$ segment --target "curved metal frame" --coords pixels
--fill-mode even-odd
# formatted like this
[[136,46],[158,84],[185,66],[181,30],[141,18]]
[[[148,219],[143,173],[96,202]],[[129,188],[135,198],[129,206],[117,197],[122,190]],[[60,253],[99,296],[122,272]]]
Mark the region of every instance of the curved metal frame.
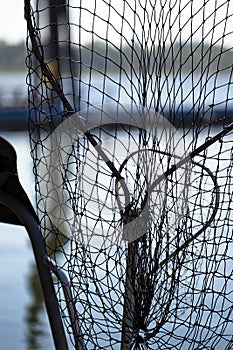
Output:
[[19,219],[24,227],[25,227],[29,236],[32,246],[40,280],[44,297],[45,304],[50,324],[53,337],[54,343],[56,350],[68,350],[68,346],[60,312],[57,299],[55,293],[55,291],[49,266],[46,262],[47,254],[42,234],[38,225],[35,218],[21,201],[10,194],[6,192],[2,189],[0,189],[0,203],[10,209]]

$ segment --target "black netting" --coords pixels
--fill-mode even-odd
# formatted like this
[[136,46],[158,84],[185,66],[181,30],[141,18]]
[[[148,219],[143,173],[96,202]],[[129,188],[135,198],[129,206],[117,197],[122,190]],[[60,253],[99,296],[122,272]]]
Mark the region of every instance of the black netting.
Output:
[[[91,1],[71,0],[39,0],[32,2],[25,0],[25,11],[28,24],[28,53],[29,127],[36,186],[38,213],[48,252],[58,266],[64,270],[70,281],[78,331],[76,335],[76,349],[188,349],[232,349],[233,296],[232,195],[233,116],[232,39],[233,4],[229,1],[151,0],[95,0]],[[59,280],[55,285],[65,325],[73,343],[74,327],[69,315]]]

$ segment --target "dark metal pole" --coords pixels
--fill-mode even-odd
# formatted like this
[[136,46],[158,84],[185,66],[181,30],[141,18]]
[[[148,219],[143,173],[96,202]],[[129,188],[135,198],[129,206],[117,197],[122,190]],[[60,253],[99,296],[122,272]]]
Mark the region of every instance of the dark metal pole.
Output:
[[122,325],[121,350],[128,350],[132,349],[135,339],[137,331],[136,330],[136,297],[135,293],[136,283],[136,272],[138,261],[138,246],[137,242],[128,242],[128,248],[126,260],[126,274],[125,281],[124,304]]
[[25,205],[19,200],[12,195],[0,189],[0,203],[8,208],[18,217],[22,224],[26,229],[30,238],[35,258],[39,276],[44,296],[45,303],[50,324],[52,332],[54,342],[56,350],[68,350],[68,346],[62,321],[60,312],[50,271],[48,266],[46,263],[45,258],[47,255],[44,242],[43,237],[37,222],[36,222],[35,218]]

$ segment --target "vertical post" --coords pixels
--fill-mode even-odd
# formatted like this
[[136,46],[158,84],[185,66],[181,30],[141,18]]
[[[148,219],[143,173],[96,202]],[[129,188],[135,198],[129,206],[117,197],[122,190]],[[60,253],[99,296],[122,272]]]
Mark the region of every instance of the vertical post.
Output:
[[[66,61],[62,60],[62,58],[69,53],[68,48],[68,34],[66,22],[67,10],[66,4],[66,0],[48,0],[49,16],[49,24],[47,34],[47,40],[49,44],[43,48],[45,52],[45,59],[47,60],[50,70],[57,81],[57,82],[61,83],[61,78],[63,70],[65,70]],[[51,97],[52,105],[59,110],[61,107],[61,100],[57,99],[57,95],[52,89],[51,93]]]
[[48,40],[49,44],[48,49],[48,56],[53,59],[58,59],[62,56],[61,52],[68,54],[70,49],[67,47],[69,44],[69,40],[67,20],[67,11],[66,0],[49,0],[49,31],[48,36],[49,36]]

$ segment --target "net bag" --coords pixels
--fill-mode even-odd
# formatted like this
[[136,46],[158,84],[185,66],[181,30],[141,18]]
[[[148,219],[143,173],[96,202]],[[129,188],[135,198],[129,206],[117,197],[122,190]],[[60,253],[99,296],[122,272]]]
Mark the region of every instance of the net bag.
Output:
[[97,0],[93,1],[69,0],[31,1],[25,0],[25,13],[28,26],[27,55],[29,106],[29,130],[35,180],[37,210],[48,253],[59,268],[65,272],[69,280],[72,293],[73,317],[70,316],[61,281],[54,281],[64,324],[75,349],[165,349],[232,349],[233,296],[232,261],[232,143],[233,127],[232,30],[233,6],[230,1],[149,0]]

